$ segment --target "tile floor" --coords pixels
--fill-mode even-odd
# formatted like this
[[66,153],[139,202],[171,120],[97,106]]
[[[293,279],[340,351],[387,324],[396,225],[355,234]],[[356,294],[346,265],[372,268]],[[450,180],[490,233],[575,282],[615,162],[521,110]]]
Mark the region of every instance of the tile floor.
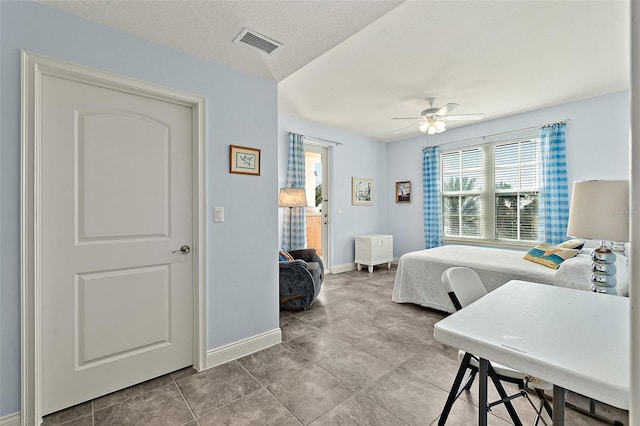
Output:
[[[303,312],[283,311],[280,315],[283,343],[234,361],[198,373],[190,367],[47,416],[43,425],[101,426],[106,425],[271,425],[275,426],[302,425],[360,425],[364,426],[425,425],[436,424],[458,366],[457,351],[433,340],[433,324],[444,317],[442,313],[407,304],[395,304],[390,300],[396,270],[382,267],[369,274],[366,270],[326,276],[321,294],[312,309]],[[447,425],[476,425],[478,395],[476,386],[455,403]],[[598,425],[603,423],[567,409],[566,425]],[[524,423],[532,424],[535,412],[522,397],[513,402]],[[510,425],[510,419],[503,406],[498,406],[490,414],[489,425]],[[599,412],[628,424],[628,413],[599,403]],[[569,393],[568,400],[586,407],[586,398]]]

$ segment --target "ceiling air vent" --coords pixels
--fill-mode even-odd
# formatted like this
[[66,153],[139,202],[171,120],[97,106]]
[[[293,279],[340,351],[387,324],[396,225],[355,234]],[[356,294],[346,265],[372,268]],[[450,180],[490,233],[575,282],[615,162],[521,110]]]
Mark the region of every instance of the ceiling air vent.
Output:
[[275,54],[279,48],[283,46],[282,44],[259,33],[253,30],[246,28],[244,28],[240,34],[232,42],[239,43],[243,43],[249,45],[258,49],[270,55]]

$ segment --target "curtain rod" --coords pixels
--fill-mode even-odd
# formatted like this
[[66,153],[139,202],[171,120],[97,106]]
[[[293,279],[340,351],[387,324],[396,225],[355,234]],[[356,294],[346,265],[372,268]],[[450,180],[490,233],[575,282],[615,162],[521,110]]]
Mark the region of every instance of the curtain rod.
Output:
[[[481,136],[474,137],[465,139],[446,142],[440,145],[445,145],[453,143],[459,143],[473,140],[478,139],[485,139],[489,137],[498,136],[506,134],[520,132],[525,130],[529,130],[537,128],[544,128],[556,125],[562,124],[566,124],[571,119],[566,119],[558,122],[541,125],[534,126],[513,130],[497,133]],[[433,147],[437,145],[431,146],[423,146],[423,149]]]
[[[338,146],[342,146],[344,144],[343,143],[325,139],[317,137],[305,135],[301,135],[305,138],[323,142],[330,143],[334,144]],[[289,132],[289,134],[295,133],[293,132]]]

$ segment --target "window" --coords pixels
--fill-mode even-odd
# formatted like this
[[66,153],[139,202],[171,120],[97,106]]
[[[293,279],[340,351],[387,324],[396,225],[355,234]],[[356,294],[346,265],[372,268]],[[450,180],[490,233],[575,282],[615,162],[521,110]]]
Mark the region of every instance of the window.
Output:
[[478,147],[462,151],[455,151],[444,153],[442,157],[443,215],[444,236],[481,237],[480,227],[481,223],[479,202],[484,180],[483,163],[483,153]]
[[539,228],[538,219],[539,196],[538,191],[540,184],[540,163],[539,140],[528,140],[495,146],[494,157],[495,197],[495,240],[537,241]]
[[539,189],[541,181],[541,165],[538,139],[533,138],[486,145],[442,152],[441,164],[443,215],[443,234],[446,239],[471,239],[487,241],[539,241]]

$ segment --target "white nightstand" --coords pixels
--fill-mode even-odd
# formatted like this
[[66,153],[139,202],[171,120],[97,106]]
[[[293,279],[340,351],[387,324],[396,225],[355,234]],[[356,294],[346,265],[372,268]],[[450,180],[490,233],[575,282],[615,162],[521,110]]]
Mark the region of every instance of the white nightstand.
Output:
[[393,235],[371,234],[368,235],[356,236],[355,241],[355,261],[358,271],[362,270],[362,265],[368,265],[369,274],[373,272],[373,266],[386,263],[389,269],[393,260]]

